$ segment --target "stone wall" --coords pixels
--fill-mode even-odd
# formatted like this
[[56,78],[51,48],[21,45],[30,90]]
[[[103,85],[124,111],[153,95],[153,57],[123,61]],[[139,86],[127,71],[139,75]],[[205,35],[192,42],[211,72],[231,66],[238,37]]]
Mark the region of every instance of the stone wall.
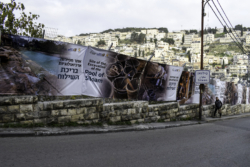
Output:
[[131,101],[127,102],[111,103],[107,103],[103,105],[103,112],[101,112],[101,120],[105,122],[108,121],[112,122],[131,121],[131,123],[135,123],[136,121],[140,122],[144,122],[146,120],[144,119],[148,117],[148,102],[142,101]]
[[[103,103],[103,99],[99,98],[77,99],[79,98],[67,98],[67,100],[61,100],[64,98],[42,98],[38,96],[0,96],[0,124],[10,123],[14,124],[18,123],[23,124],[35,124],[42,123],[40,124],[58,123],[75,122],[82,124],[98,123],[99,122],[104,123],[126,122],[135,123],[165,121],[189,119],[198,118],[199,112],[199,104],[192,104],[179,106],[178,102],[173,102],[157,104],[150,104],[146,101],[129,101],[110,103]],[[231,106],[232,105],[224,104],[222,110],[222,116],[232,115],[250,112],[250,105],[243,104]],[[210,117],[214,110],[214,105],[204,105],[202,114],[203,118]]]
[[5,97],[0,97],[0,123],[17,123],[26,124],[41,123],[45,124],[52,123],[61,123],[70,122],[87,123],[98,122],[100,113],[103,109],[102,99],[95,98],[91,99],[64,100],[58,101],[46,101],[42,102],[38,100],[37,96],[17,96],[15,97],[9,96]]

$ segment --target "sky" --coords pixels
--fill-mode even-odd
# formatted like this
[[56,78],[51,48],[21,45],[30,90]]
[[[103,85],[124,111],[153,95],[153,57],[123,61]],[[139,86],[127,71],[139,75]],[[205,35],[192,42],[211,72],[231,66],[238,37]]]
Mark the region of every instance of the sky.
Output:
[[[45,26],[58,29],[57,33],[58,35],[71,36],[78,35],[82,33],[95,33],[110,29],[130,27],[143,27],[147,28],[160,27],[166,27],[170,31],[175,31],[183,29],[201,29],[201,4],[202,0],[16,0],[16,2],[20,2],[24,4],[26,13],[30,12],[41,15],[37,22],[45,24]],[[248,16],[250,16],[249,5],[250,7],[250,1],[246,0],[237,1],[229,0],[219,0],[220,3],[233,26],[241,24],[246,27],[250,27],[250,22],[248,22]],[[206,15],[204,24],[204,28],[211,27],[221,28],[222,26],[207,4],[205,8]],[[0,0],[2,3],[10,2],[10,0]],[[219,9],[219,6],[216,0],[214,1]],[[19,12],[16,12],[17,17]]]

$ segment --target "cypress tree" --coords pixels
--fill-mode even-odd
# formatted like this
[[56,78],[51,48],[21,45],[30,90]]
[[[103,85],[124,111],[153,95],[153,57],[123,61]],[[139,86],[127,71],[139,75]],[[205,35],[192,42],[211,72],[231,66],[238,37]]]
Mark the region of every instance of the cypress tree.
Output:
[[224,58],[223,60],[222,69],[225,69]]

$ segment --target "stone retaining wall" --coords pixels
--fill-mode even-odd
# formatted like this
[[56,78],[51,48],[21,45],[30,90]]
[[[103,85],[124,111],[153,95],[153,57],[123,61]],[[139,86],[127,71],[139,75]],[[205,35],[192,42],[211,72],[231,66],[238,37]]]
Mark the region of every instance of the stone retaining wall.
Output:
[[[107,122],[126,122],[135,123],[165,121],[189,119],[198,118],[199,112],[199,105],[197,104],[184,105],[180,106],[177,102],[173,102],[157,104],[150,104],[146,101],[129,101],[103,104],[103,99],[99,98],[77,99],[60,100],[63,98],[55,99],[51,101],[45,101],[41,98],[37,96],[0,96],[0,124],[12,123],[14,124],[18,123],[23,124],[32,124],[43,123],[41,124],[57,123],[76,122],[80,124],[86,124],[102,122],[102,123]],[[231,106],[232,105],[224,104],[222,110],[222,116],[232,115],[250,112],[250,105],[243,104]],[[204,105],[202,114],[203,118],[210,117],[214,110],[214,105]]]
[[37,96],[22,96],[12,97],[9,96],[5,97],[0,97],[0,123],[19,123],[23,124],[44,123],[44,124],[51,123],[62,123],[69,122],[90,123],[94,122],[94,123],[99,121],[99,116],[103,109],[102,99],[96,99],[98,98],[90,99],[64,100],[60,101],[48,101],[42,102],[38,100]]

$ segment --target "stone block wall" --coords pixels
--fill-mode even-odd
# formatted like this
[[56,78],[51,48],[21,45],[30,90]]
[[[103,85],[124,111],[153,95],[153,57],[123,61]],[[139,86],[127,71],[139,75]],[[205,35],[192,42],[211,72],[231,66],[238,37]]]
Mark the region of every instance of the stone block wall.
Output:
[[104,122],[109,122],[109,121],[114,123],[115,122],[130,121],[131,123],[140,122],[144,122],[144,120],[148,115],[148,102],[142,101],[130,101],[126,102],[112,103],[107,103],[103,105],[103,110],[100,115],[101,120]]
[[50,123],[58,123],[73,122],[86,123],[90,123],[94,122],[95,123],[99,121],[99,116],[103,109],[102,104],[103,106],[102,99],[97,98],[91,99],[64,100],[60,101],[48,101],[42,102],[37,100],[39,99],[35,96],[18,96],[14,97],[8,96],[6,97],[0,97],[0,123],[17,123],[26,124],[41,123],[45,124]]
[[197,118],[199,115],[199,104],[190,104],[188,105],[183,105],[179,107],[179,111],[177,117],[177,119],[182,119],[193,118]]
[[172,102],[170,103],[165,103],[159,104],[149,105],[149,113],[152,113],[149,115],[151,115],[155,114],[157,119],[160,119],[166,121],[170,121],[171,119],[175,119],[178,114],[179,110],[179,106],[177,102]]
[[[249,113],[250,111],[250,104],[242,104],[234,105],[232,106],[228,104],[224,104],[222,107],[222,116],[228,116],[240,114],[245,113]],[[213,105],[205,105],[207,106],[203,106],[203,115],[206,119],[206,117],[211,117],[215,110],[215,106]],[[217,116],[219,115],[217,111]]]
[[[155,104],[149,104],[148,101],[127,101],[111,103],[103,103],[103,98],[94,98],[74,99],[68,98],[65,100],[62,98],[45,99],[38,96],[0,96],[0,124],[4,124],[8,123],[14,124],[18,123],[23,124],[36,124],[40,123],[42,124],[57,123],[76,122],[80,124],[86,124],[102,122],[102,123],[109,122],[115,123],[116,122],[128,122],[132,123],[150,122],[165,121],[189,119],[197,118],[199,114],[199,104],[192,104],[179,106],[178,102],[174,102]],[[232,115],[250,112],[250,104],[241,104],[232,106],[228,104],[224,104],[222,110],[222,116]],[[214,111],[214,105],[207,105],[202,108],[202,115],[204,118],[211,117]]]

